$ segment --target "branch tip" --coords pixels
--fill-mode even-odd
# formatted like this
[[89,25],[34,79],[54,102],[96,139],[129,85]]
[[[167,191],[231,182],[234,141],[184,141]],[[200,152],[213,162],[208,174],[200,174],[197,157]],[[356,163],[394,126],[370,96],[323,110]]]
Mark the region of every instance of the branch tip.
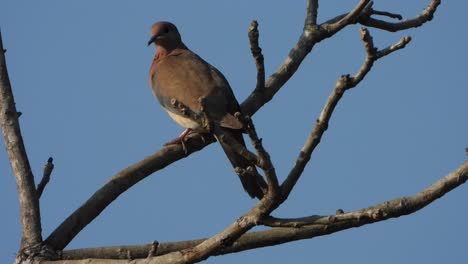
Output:
[[52,172],[54,168],[53,159],[52,157],[49,157],[45,166],[44,166],[42,179],[41,180],[37,187],[36,192],[37,197],[40,198],[46,186],[50,180],[50,177]]
[[255,20],[253,20],[250,25],[248,35],[251,49],[251,53],[254,59],[257,71],[257,83],[254,92],[261,93],[265,86],[265,79],[264,58],[262,52],[262,50],[259,45],[259,39],[258,22]]

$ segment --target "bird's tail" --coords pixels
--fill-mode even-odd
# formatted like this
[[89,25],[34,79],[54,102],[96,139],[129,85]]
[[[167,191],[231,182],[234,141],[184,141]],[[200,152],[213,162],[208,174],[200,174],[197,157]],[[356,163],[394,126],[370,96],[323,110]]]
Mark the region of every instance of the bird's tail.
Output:
[[[219,140],[220,134],[221,133],[225,134],[245,147],[245,142],[241,131],[225,128],[220,128],[220,133],[215,133],[217,138],[221,145],[226,155],[234,168],[241,168],[243,173],[236,171],[246,192],[253,198],[257,197],[258,199],[262,198],[264,194],[263,189],[266,189],[266,185],[265,182],[258,173],[254,164],[238,153],[230,146],[221,140]],[[247,166],[251,166],[253,170],[247,170]]]

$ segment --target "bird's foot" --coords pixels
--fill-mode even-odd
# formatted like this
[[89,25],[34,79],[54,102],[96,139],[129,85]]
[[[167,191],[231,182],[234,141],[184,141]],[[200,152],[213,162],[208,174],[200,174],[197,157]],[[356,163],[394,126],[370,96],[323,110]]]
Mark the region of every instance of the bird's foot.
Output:
[[185,143],[185,137],[192,132],[192,129],[188,128],[187,128],[176,138],[164,144],[164,146],[179,144],[181,145],[186,155],[188,152],[187,147]]

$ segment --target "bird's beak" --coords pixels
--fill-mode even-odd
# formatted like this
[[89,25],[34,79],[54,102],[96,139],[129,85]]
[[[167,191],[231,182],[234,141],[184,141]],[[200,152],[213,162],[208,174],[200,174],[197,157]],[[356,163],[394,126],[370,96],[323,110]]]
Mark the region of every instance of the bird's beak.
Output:
[[158,35],[153,35],[150,39],[147,44],[148,46],[155,42],[158,37]]

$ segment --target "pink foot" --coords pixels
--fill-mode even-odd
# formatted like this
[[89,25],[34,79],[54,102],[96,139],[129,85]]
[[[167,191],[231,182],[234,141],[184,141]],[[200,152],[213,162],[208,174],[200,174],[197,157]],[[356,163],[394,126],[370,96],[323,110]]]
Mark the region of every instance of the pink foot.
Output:
[[181,144],[183,149],[185,153],[188,153],[185,143],[184,139],[185,137],[186,136],[192,132],[192,129],[188,128],[187,128],[176,138],[164,144],[164,146],[177,144]]

